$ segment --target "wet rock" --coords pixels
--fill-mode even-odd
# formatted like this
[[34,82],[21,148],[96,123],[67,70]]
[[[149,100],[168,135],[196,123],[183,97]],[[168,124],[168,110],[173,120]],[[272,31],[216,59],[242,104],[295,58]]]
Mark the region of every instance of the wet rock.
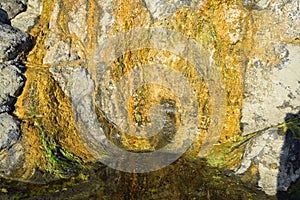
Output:
[[0,4],[0,8],[1,8],[7,12],[8,14],[9,19],[11,19],[13,18],[20,13],[26,10],[27,6],[26,5],[27,0],[1,0]]
[[6,11],[0,8],[0,25],[2,23],[6,24],[10,24],[10,20],[9,19]]
[[300,177],[300,164],[299,159],[297,162],[297,158],[300,154],[299,148],[300,146],[298,141],[293,138],[291,133],[289,131],[286,135],[282,134],[279,134],[279,130],[276,128],[272,128],[265,131],[251,139],[247,145],[244,154],[241,166],[236,172],[236,174],[243,174],[250,168],[251,164],[258,166],[258,172],[259,176],[258,185],[266,194],[271,195],[275,195],[279,191],[286,191],[290,184]]
[[14,59],[20,54],[25,51],[29,50],[31,47],[31,39],[29,35],[25,33],[24,33],[18,29],[14,28],[9,25],[5,24],[0,24],[0,36],[1,34],[0,41],[0,62],[6,61]]
[[[221,3],[215,7],[211,6],[212,13],[219,10],[220,16],[224,16],[224,22],[219,23],[211,37],[222,35],[228,36],[232,49],[236,45],[242,45],[254,51],[247,57],[242,57],[240,62],[249,61],[247,67],[244,79],[239,80],[244,82],[246,92],[242,111],[243,135],[263,130],[267,130],[257,135],[248,143],[241,166],[236,173],[244,174],[253,162],[258,167],[259,175],[258,185],[269,194],[275,194],[277,190],[284,190],[298,175],[297,164],[293,164],[293,172],[288,167],[297,153],[295,150],[289,150],[297,147],[296,143],[290,141],[284,136],[279,134],[277,129],[267,129],[284,121],[286,113],[296,113],[299,109],[299,67],[295,67],[299,62],[299,47],[286,44],[299,39],[299,6],[298,1],[293,1],[244,0],[244,6],[251,9],[251,13],[246,12],[237,5],[228,5]],[[94,88],[95,77],[90,77],[89,73],[95,69],[93,63],[87,66],[81,64],[90,62],[89,53],[95,49],[91,49],[104,41],[106,37],[111,36],[118,27],[117,22],[126,24],[125,28],[141,24],[131,24],[130,16],[122,21],[123,15],[127,14],[120,11],[120,15],[116,15],[114,4],[110,1],[98,1],[100,5],[91,3],[99,13],[90,8],[87,0],[70,5],[66,2],[55,4],[51,16],[49,24],[49,31],[45,40],[45,56],[42,63],[54,66],[49,70],[64,92],[70,98],[74,110],[77,127],[89,126],[83,133],[96,133],[90,137],[99,137],[98,132],[102,130],[95,112],[91,92]],[[170,17],[177,10],[184,7],[190,7],[192,11],[198,1],[158,0],[153,1],[145,0],[142,4],[149,12],[153,21],[165,18]],[[224,53],[224,59],[235,61],[225,62],[227,69],[218,66],[222,73],[229,70],[238,71],[244,66],[237,66],[235,58],[237,51],[231,54]],[[231,106],[241,101],[236,101],[229,105],[227,112],[229,123],[224,125],[231,133],[236,130],[226,126],[230,123],[238,124],[239,113],[232,109],[238,116],[236,121],[232,120],[231,111]],[[221,39],[217,37],[213,46],[228,45]],[[223,57],[217,58],[218,54],[214,54],[210,58],[211,63],[219,62]],[[189,32],[188,24],[179,19],[177,23]],[[224,75],[224,81],[237,78],[228,73]],[[31,25],[27,25],[23,28],[14,22],[12,23],[26,32]],[[91,146],[97,145],[90,142],[88,138],[83,142]],[[239,137],[239,132],[237,131],[228,137]],[[89,13],[93,12],[94,21],[90,22]],[[247,44],[246,38],[254,42],[253,49],[251,44]],[[236,87],[227,92],[232,93],[241,88]],[[107,105],[115,106],[113,101],[107,101]],[[62,22],[65,26],[65,31],[60,29]],[[117,116],[115,112],[109,111],[112,116]],[[96,101],[104,96],[98,95]],[[270,62],[273,58],[279,62]],[[113,85],[107,84],[109,90]],[[205,25],[215,25],[214,22]],[[234,107],[239,111],[241,107]],[[62,12],[66,9],[71,9],[66,12]],[[216,50],[223,52],[222,48]],[[25,13],[18,16],[26,16]],[[243,48],[235,50],[243,51]],[[228,88],[229,82],[225,82]],[[211,5],[215,5],[211,0]],[[119,138],[119,134],[114,134]],[[108,110],[109,106],[104,107]],[[224,145],[221,141],[220,146]]]
[[285,51],[282,51],[282,54],[287,56],[286,61],[277,66],[267,66],[269,65],[259,60],[254,61],[252,65],[248,66],[245,77],[245,91],[247,96],[244,100],[242,113],[243,135],[255,132],[284,122],[284,119],[287,113],[297,113],[300,109],[300,69],[298,65],[300,62],[300,46],[287,45]]
[[20,67],[18,64],[8,64],[0,63],[0,113],[5,112],[11,111],[16,97],[20,94],[21,90],[24,85],[25,81],[25,77],[23,76],[21,72]]
[[26,12],[21,13],[18,15],[13,19],[12,20],[12,25],[17,28],[18,28],[24,32],[28,32],[38,21],[41,14],[42,8],[41,0],[28,0],[27,4],[27,8]]
[[7,113],[3,113],[1,114],[0,115],[0,151],[4,149],[7,149],[11,147],[18,139],[20,135],[19,124],[19,122]]

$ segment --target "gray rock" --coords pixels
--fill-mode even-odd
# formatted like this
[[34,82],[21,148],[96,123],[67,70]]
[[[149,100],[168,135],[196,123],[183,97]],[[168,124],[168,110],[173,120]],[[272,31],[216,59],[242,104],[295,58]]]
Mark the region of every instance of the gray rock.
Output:
[[5,112],[11,111],[16,97],[20,92],[25,82],[25,77],[21,74],[21,70],[19,69],[17,64],[8,64],[0,63],[0,113]]
[[16,58],[21,53],[30,49],[32,44],[30,36],[28,34],[24,33],[18,29],[14,28],[9,25],[5,24],[0,24],[0,36],[1,34],[0,41],[0,62],[11,60]]
[[18,15],[11,21],[13,26],[17,28],[18,28],[24,32],[28,32],[38,21],[41,14],[42,8],[42,1],[40,0],[28,0],[27,4],[27,8],[26,12],[21,13]]
[[6,24],[10,24],[10,20],[9,19],[6,11],[0,8],[0,25],[2,23]]
[[79,48],[73,44],[71,39],[67,39],[64,41],[60,40],[58,36],[54,33],[50,33],[49,35],[51,35],[51,39],[50,39],[45,42],[46,49],[48,46],[49,50],[46,53],[46,54],[43,60],[44,63],[47,64],[51,63],[56,64],[64,62],[78,60],[80,59],[82,54],[78,53],[79,51],[80,53],[80,48]]
[[261,60],[252,61],[252,65],[248,66],[245,77],[245,91],[247,96],[244,100],[242,112],[243,136],[284,122],[285,117],[287,113],[297,113],[300,109],[300,70],[299,66],[300,60],[300,46],[288,45],[287,44],[286,51],[282,51],[284,55],[288,55],[286,62],[282,63],[278,66],[269,66],[260,61]]
[[[270,29],[266,30],[261,30],[265,33],[261,34],[265,36],[267,31],[269,35],[272,35],[274,31],[276,33],[279,29],[281,33],[280,37],[286,40],[292,39],[295,40],[300,37],[300,11],[299,13],[300,6],[300,2],[297,0],[290,0],[286,1],[276,0],[243,0],[243,5],[247,8],[251,10],[258,10],[264,13],[268,13],[271,18],[273,23],[268,25],[270,25]],[[265,21],[266,20],[262,19],[261,23],[265,25]],[[266,18],[267,16],[262,17]],[[274,41],[274,37],[272,40]]]
[[21,170],[24,163],[24,149],[21,144],[17,143],[14,145],[9,149],[0,154],[0,175],[12,178],[10,177],[14,177],[17,175],[13,172],[15,172],[15,170]]
[[255,9],[260,10],[265,9],[269,6],[270,2],[270,0],[243,0],[243,5],[248,8],[251,9]]
[[[50,32],[45,40],[45,47],[47,50],[43,62],[45,64],[56,64],[64,62],[72,61],[80,59],[85,58],[85,54],[82,45],[70,38],[61,38],[61,34],[62,35],[56,27],[59,27],[57,20],[59,17],[60,10],[61,8],[59,4],[56,4],[53,9],[50,20],[49,25]],[[75,9],[69,11],[70,20],[68,23],[68,28],[71,34],[75,35],[80,39],[80,43],[84,44],[87,42],[88,36],[87,28],[88,26],[88,19],[87,15],[88,5],[87,3],[83,3]],[[101,6],[104,6],[104,12],[101,21],[99,18],[99,23],[102,24],[101,28],[103,31],[107,31],[106,27],[108,26],[107,23],[112,23],[110,12],[108,11],[111,7],[113,3],[109,1],[103,1]],[[107,7],[108,10],[105,9]]]
[[154,20],[163,17],[167,17],[172,14],[177,10],[184,6],[188,6],[194,9],[194,8],[199,2],[199,0],[145,0],[146,8],[150,11],[151,15]]
[[242,174],[247,171],[252,163],[258,166],[259,179],[258,184],[266,194],[271,195],[275,195],[279,191],[286,191],[290,184],[300,177],[300,163],[296,158],[300,155],[299,146],[300,148],[298,140],[293,139],[290,133],[283,135],[278,134],[278,129],[274,128],[265,131],[251,139],[246,146],[241,166],[236,172],[236,174]]
[[27,1],[28,0],[1,0],[0,4],[0,8],[1,8],[7,12],[8,13],[8,17],[11,19],[13,18],[20,13],[25,11],[27,7],[26,5]]
[[20,135],[19,122],[7,113],[3,113],[1,114],[0,115],[0,151],[4,149],[8,149],[9,148],[14,144],[16,143]]

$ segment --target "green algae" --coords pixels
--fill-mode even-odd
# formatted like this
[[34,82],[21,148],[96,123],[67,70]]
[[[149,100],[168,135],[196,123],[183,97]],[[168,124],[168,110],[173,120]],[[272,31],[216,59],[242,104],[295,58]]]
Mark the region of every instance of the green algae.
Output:
[[48,159],[47,165],[45,170],[52,174],[54,174],[55,177],[60,178],[64,178],[69,177],[73,174],[80,170],[84,168],[84,164],[82,160],[78,157],[62,148],[55,140],[52,136],[53,134],[50,133],[46,130],[44,130],[38,121],[34,121],[34,126],[39,130],[40,138],[44,151],[45,155]]
[[9,188],[6,193],[0,193],[0,199],[4,198],[9,199],[21,199],[25,198],[36,199],[216,199],[220,200],[225,199],[239,200],[242,199],[268,199],[272,200],[277,198],[266,196],[263,192],[259,191],[254,187],[245,185],[235,177],[227,175],[216,168],[207,167],[207,163],[203,160],[191,160],[186,158],[182,158],[171,165],[163,169],[154,172],[139,174],[126,173],[108,168],[99,163],[91,164],[94,170],[83,170],[80,174],[67,179],[62,179],[42,184],[27,183],[2,179],[1,178],[0,187]]

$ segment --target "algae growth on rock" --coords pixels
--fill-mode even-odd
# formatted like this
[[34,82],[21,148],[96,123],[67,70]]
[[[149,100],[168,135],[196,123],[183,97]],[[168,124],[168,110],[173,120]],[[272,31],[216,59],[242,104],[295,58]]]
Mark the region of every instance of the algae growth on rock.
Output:
[[[178,192],[170,195],[175,198],[187,197],[218,198],[221,182],[228,180],[219,171],[230,170],[228,181],[234,184],[244,184],[247,189],[242,189],[245,194],[242,198],[257,198],[253,186],[258,185],[267,195],[275,195],[278,190],[286,191],[288,186],[300,176],[300,164],[288,159],[291,155],[298,158],[300,152],[292,148],[296,143],[297,132],[291,137],[284,133],[296,128],[281,129],[289,113],[294,114],[299,111],[300,90],[299,85],[300,73],[296,63],[299,59],[299,1],[263,1],[188,1],[96,0],[90,1],[46,0],[32,5],[27,19],[35,19],[39,12],[33,12],[32,8],[43,7],[38,21],[32,29],[31,20],[27,26],[19,26],[24,30],[28,29],[34,40],[34,46],[24,60],[26,67],[26,84],[15,106],[15,115],[22,121],[21,126],[22,135],[20,145],[25,149],[21,169],[12,177],[40,184],[56,180],[61,194],[81,184],[81,172],[92,173],[93,169],[108,170],[103,167],[94,167],[99,160],[117,160],[116,166],[127,164],[136,168],[134,157],[119,158],[105,151],[110,141],[118,148],[128,152],[145,154],[158,151],[165,155],[182,153],[184,158],[164,171],[160,169],[156,175],[166,180],[164,173],[189,165],[194,159],[199,168],[193,164],[192,171],[196,169],[199,183],[192,184],[190,193],[180,183],[184,177],[174,178],[174,187]],[[124,174],[110,171],[106,176],[115,176],[124,190],[110,194],[122,198],[138,198],[144,189],[138,185],[152,179],[156,172],[146,175]],[[110,195],[102,191],[112,182],[105,182],[105,174],[94,187],[99,188],[97,195]],[[201,176],[202,160],[209,172],[219,174],[211,179],[215,186],[207,186],[211,174]],[[229,187],[228,197],[233,197],[240,188]],[[145,184],[147,197],[156,192]],[[46,189],[40,195],[52,193],[52,189]],[[184,171],[183,176],[191,177],[192,173]],[[292,166],[293,170],[282,170],[287,166]],[[197,191],[197,187],[205,187],[204,191]],[[89,179],[91,184],[97,181],[93,178]],[[22,195],[35,196],[21,191]],[[160,133],[152,135],[153,130]],[[68,179],[60,182],[61,177]]]

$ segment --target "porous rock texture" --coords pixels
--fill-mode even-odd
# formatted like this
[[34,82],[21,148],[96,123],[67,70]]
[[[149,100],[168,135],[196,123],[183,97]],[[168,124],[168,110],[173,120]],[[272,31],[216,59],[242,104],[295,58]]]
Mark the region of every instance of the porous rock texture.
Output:
[[31,39],[29,35],[7,24],[0,24],[0,36],[1,34],[0,41],[0,62],[8,61],[14,59],[19,55],[25,51],[29,50],[31,46]]
[[33,27],[38,21],[41,14],[42,8],[41,3],[43,2],[40,0],[27,0],[27,7],[26,11],[19,14],[11,21],[12,25],[13,26],[23,31],[23,32],[27,32],[31,29],[33,28]]
[[[29,138],[36,138],[41,128],[25,117],[31,114],[26,108],[33,105],[34,115],[43,117],[33,119],[43,124],[44,131],[49,131],[61,146],[79,157],[84,157],[82,152],[89,148],[88,137],[83,143],[80,139],[70,140],[70,137],[84,135],[84,131],[80,131],[82,124],[75,124],[79,114],[74,112],[72,101],[77,100],[72,93],[88,94],[90,98],[82,98],[82,103],[96,112],[91,115],[83,109],[75,110],[86,117],[92,116],[92,121],[100,121],[114,142],[127,149],[142,150],[150,150],[153,145],[160,145],[157,140],[138,139],[117,131],[117,124],[110,121],[108,116],[115,114],[117,100],[108,103],[113,109],[103,109],[94,103],[104,98],[96,92],[102,89],[109,94],[128,71],[150,64],[164,64],[184,75],[190,84],[199,102],[199,130],[191,149],[185,154],[194,157],[206,157],[210,165],[231,170],[244,181],[258,186],[269,195],[276,195],[277,191],[286,191],[290,184],[300,176],[299,153],[299,142],[297,138],[299,123],[286,116],[299,114],[300,106],[300,50],[299,46],[300,26],[299,1],[264,0],[258,1],[247,0],[241,1],[196,1],[159,0],[149,1],[135,0],[114,1],[106,0],[90,1],[84,0],[73,2],[65,0],[44,2],[44,9],[39,26],[33,29],[37,43],[28,58],[30,69],[27,73],[28,80],[23,93],[18,102],[18,115],[24,122],[24,130]],[[155,45],[130,50],[136,41],[123,38],[115,41],[114,46],[120,45],[120,50],[110,47],[107,41],[120,33],[134,29],[150,27],[164,27],[178,32],[204,47],[207,65],[217,70],[220,80],[209,77],[203,77],[205,73],[182,58],[169,52],[167,48],[155,49]],[[176,103],[178,99],[167,90],[145,87],[131,93],[128,118],[136,125],[141,127],[151,123],[150,108],[154,103],[170,100]],[[26,31],[31,28],[40,12],[38,8],[40,4],[39,0],[29,1],[32,8],[28,19],[15,17],[12,23]],[[98,88],[103,77],[103,65],[98,58],[116,56],[106,67],[110,69],[106,88]],[[201,145],[205,146],[207,141],[213,143],[214,148],[205,154],[201,153]],[[210,85],[222,83],[221,91],[210,90]],[[3,32],[13,31],[25,36],[8,25],[4,25]],[[161,101],[153,101],[154,91],[160,91]],[[14,59],[16,55],[4,55],[3,60]],[[193,60],[193,54],[186,49],[187,58]],[[214,102],[222,103],[219,110],[214,108]],[[214,135],[209,135],[209,127],[215,128]],[[184,45],[177,45],[178,49],[186,50]],[[129,81],[122,86],[129,87],[133,84]],[[178,124],[174,116],[173,126],[177,128]],[[97,130],[97,126],[90,126],[90,130]],[[153,37],[149,31],[145,38]],[[94,100],[88,103],[84,99]],[[170,42],[171,46],[179,44]],[[172,141],[172,133],[168,140]],[[22,45],[23,40],[16,44]],[[28,25],[22,27],[23,22]]]
[[25,82],[25,78],[22,74],[21,70],[20,69],[20,64],[16,63],[0,63],[0,92],[1,90],[0,97],[0,113],[12,111],[12,109],[16,100],[16,97],[20,94]]
[[14,144],[15,144],[18,139],[20,135],[19,124],[13,117],[6,113],[2,113],[0,116],[0,138],[0,151],[4,149],[8,149],[9,148]]
[[0,3],[0,8],[1,8],[7,12],[9,19],[11,19],[18,15],[20,13],[26,10],[27,5],[26,7],[27,0],[2,0]]
[[[244,1],[244,5],[252,11],[254,20],[258,22],[258,29],[254,37],[256,42],[252,51],[248,57],[244,79],[245,90],[242,111],[241,125],[242,135],[246,135],[256,133],[257,135],[247,144],[242,163],[237,173],[243,173],[253,162],[258,168],[258,184],[268,195],[275,195],[277,191],[286,191],[289,185],[297,179],[300,175],[300,169],[299,162],[291,161],[291,159],[297,160],[299,157],[299,140],[294,137],[299,133],[299,129],[293,129],[293,134],[288,130],[286,135],[280,135],[278,127],[282,124],[293,123],[289,121],[288,116],[298,114],[300,110],[300,48],[299,44],[300,26],[299,1]],[[295,126],[300,126],[296,122]]]
[[14,110],[14,105],[18,96],[21,92],[26,80],[23,74],[25,67],[23,63],[20,60],[24,55],[32,46],[32,41],[30,35],[27,34],[16,28],[11,26],[11,20],[21,12],[26,11],[26,1],[14,0],[5,0],[0,2],[0,176],[14,177],[17,176],[14,172],[22,167],[24,163],[23,161],[24,151],[21,143],[20,142],[21,133],[20,126],[20,120],[11,115]]

